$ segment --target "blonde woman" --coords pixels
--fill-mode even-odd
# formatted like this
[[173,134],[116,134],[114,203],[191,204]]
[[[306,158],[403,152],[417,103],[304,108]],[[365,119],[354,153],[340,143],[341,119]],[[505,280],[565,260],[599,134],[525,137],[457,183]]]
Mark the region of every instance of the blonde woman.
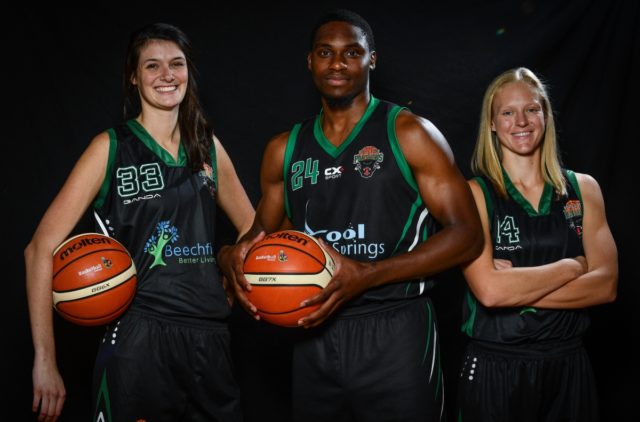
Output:
[[463,330],[471,339],[463,358],[459,390],[458,421],[597,421],[597,395],[589,360],[580,340],[590,324],[586,307],[613,301],[616,297],[617,277],[617,250],[606,219],[603,198],[599,185],[592,177],[562,168],[559,157],[552,109],[545,86],[535,74],[526,68],[517,68],[499,75],[489,86],[484,97],[477,143],[472,161],[472,168],[477,176],[469,182],[482,220],[485,242],[482,254],[463,268],[469,289],[465,302]]

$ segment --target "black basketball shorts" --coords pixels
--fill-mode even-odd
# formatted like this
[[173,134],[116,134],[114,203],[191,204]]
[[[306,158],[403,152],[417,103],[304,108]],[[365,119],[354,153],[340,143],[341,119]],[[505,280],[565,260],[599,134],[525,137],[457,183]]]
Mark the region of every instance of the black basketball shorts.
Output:
[[228,327],[223,323],[189,324],[171,321],[140,313],[128,312],[123,318],[109,326],[99,349],[94,370],[93,392],[94,420],[159,422],[166,421],[241,421],[241,413],[238,388],[234,377],[231,359]]
[[536,344],[524,346],[508,346],[492,344],[484,342],[471,341],[464,354],[458,389],[458,409],[455,421],[466,422],[598,422],[597,392],[589,359],[579,339],[542,345]]
[[366,315],[336,318],[320,328],[310,330],[309,335],[295,344],[293,362],[293,409],[294,421],[300,422],[393,421],[440,421],[444,413],[443,390],[439,351],[439,340],[434,309],[429,299],[422,298],[400,302],[397,306]]

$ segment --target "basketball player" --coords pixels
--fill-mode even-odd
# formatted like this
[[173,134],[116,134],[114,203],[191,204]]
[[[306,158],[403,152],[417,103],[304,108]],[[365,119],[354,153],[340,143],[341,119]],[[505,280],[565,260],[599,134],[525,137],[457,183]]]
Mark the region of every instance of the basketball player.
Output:
[[320,308],[298,322],[309,329],[305,338],[295,344],[293,363],[293,414],[296,421],[437,421],[443,417],[443,391],[435,313],[427,294],[430,284],[426,278],[477,256],[482,244],[481,226],[470,191],[453,158],[447,142],[434,125],[404,108],[371,96],[368,79],[377,59],[371,26],[360,16],[348,11],[337,11],[322,18],[312,32],[308,69],[321,96],[322,110],[316,117],[295,125],[290,131],[272,138],[265,149],[261,174],[263,194],[252,229],[237,246],[222,249],[220,255],[222,269],[237,284],[239,300],[251,313],[256,311],[242,291],[250,288],[241,272],[242,260],[248,248],[267,233],[283,228],[293,228],[323,239],[338,268],[328,286],[318,295],[305,301],[303,305],[321,304]]
[[589,324],[585,308],[614,300],[617,286],[617,255],[615,243],[607,223],[602,194],[596,181],[590,176],[562,169],[559,158],[552,110],[545,86],[536,75],[525,67],[505,71],[490,84],[484,96],[479,133],[472,162],[477,177],[469,182],[483,222],[485,244],[482,254],[463,269],[470,289],[464,308],[465,323],[463,329],[471,339],[464,357],[459,385],[459,421],[598,421],[597,397],[591,367],[581,339]]
[[238,179],[230,159],[206,120],[199,102],[189,41],[183,32],[174,26],[158,23],[143,28],[132,35],[126,59],[125,82],[126,114],[133,118],[96,136],[78,162],[62,189],[46,212],[26,250],[27,286],[35,355],[33,371],[33,410],[39,412],[38,419],[54,420],[60,415],[65,399],[65,388],[56,364],[53,329],[51,284],[52,252],[68,235],[88,207],[93,204],[99,228],[125,245],[133,257],[138,273],[138,287],[134,301],[123,317],[108,327],[97,356],[94,375],[94,421],[161,421],[194,420],[236,421],[241,419],[238,389],[232,373],[227,325],[230,309],[214,258],[216,209],[219,205],[240,233],[245,233],[253,221],[254,210]]

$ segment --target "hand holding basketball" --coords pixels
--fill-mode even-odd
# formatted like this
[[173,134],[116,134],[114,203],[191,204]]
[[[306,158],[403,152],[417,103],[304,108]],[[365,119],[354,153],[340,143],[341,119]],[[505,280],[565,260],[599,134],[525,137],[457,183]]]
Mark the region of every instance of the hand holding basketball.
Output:
[[[374,276],[373,267],[365,262],[360,262],[349,258],[337,252],[323,241],[321,241],[325,249],[329,254],[334,262],[335,268],[331,282],[315,296],[311,297],[304,301],[304,305],[316,309],[313,313],[302,318],[302,326],[309,328],[318,326],[325,322],[333,313],[339,309],[347,302],[368,289],[375,286],[375,282],[382,279],[378,276]],[[379,261],[378,266],[381,265]]]
[[258,314],[266,321],[277,325],[291,327],[298,325],[298,320],[316,310],[320,305],[300,307],[302,301],[314,296],[326,286],[331,279],[335,270],[334,260],[316,239],[301,232],[293,230],[284,230],[267,235],[249,250],[244,263],[244,275],[253,288],[246,294],[247,298],[256,306]]
[[235,299],[239,302],[241,306],[256,318],[258,318],[256,307],[247,299],[246,292],[250,290],[251,286],[244,276],[243,268],[245,259],[248,253],[255,244],[263,239],[265,235],[264,231],[260,231],[255,237],[242,240],[232,246],[226,245],[221,248],[217,257],[218,265],[222,273],[228,289]]

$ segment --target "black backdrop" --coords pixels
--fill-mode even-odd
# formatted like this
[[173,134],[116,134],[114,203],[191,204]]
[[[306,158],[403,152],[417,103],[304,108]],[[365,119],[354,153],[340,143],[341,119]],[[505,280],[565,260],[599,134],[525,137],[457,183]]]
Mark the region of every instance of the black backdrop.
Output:
[[[603,421],[632,419],[639,372],[631,344],[638,341],[638,271],[632,260],[639,255],[631,243],[639,233],[636,226],[625,221],[637,214],[638,193],[631,184],[637,140],[640,58],[639,8],[637,1],[471,0],[440,2],[427,1],[387,3],[344,1],[312,4],[273,2],[256,7],[247,2],[209,2],[205,8],[184,1],[167,9],[157,3],[123,8],[99,6],[92,10],[49,8],[36,10],[16,3],[18,13],[3,12],[4,54],[2,77],[7,102],[3,108],[3,142],[7,155],[0,165],[3,227],[2,264],[9,272],[2,280],[7,289],[1,309],[3,326],[0,409],[19,415],[15,420],[30,420],[32,350],[24,284],[23,251],[45,210],[91,137],[120,121],[122,113],[121,78],[124,53],[129,32],[145,23],[163,21],[179,25],[192,39],[198,55],[200,96],[216,132],[226,147],[254,205],[259,197],[258,172],[266,139],[316,112],[320,105],[306,68],[309,31],[316,17],[333,6],[349,7],[363,15],[372,24],[378,48],[378,67],[372,75],[373,94],[406,106],[435,123],[447,138],[465,175],[470,176],[469,161],[474,141],[482,94],[489,81],[503,70],[522,65],[532,68],[548,81],[558,123],[563,160],[567,167],[594,175],[602,186],[610,225],[618,246],[620,259],[619,296],[615,303],[592,308],[592,327],[586,340],[599,384]],[[298,331],[254,323],[239,309],[235,309],[231,320],[236,364],[245,402],[247,421],[288,421],[290,345]],[[89,420],[89,385],[93,357],[102,329],[77,327],[55,317],[59,364],[69,394],[62,421]],[[440,324],[449,418],[455,398],[458,360],[465,340],[459,330],[461,300],[464,282],[457,268],[443,274],[433,292]],[[219,223],[223,241],[231,241],[234,236],[224,217]],[[76,232],[92,230],[88,217],[77,226]]]

